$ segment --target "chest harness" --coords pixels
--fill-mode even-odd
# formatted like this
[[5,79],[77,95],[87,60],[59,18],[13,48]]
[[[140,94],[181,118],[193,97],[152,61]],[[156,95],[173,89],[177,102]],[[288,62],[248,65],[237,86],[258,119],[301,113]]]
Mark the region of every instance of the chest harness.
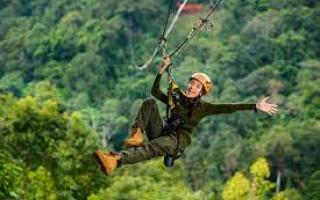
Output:
[[[164,164],[168,167],[172,167],[176,159],[180,158],[184,151],[179,148],[180,140],[180,134],[176,131],[179,129],[184,129],[191,133],[191,130],[184,125],[189,125],[189,119],[191,119],[192,113],[195,107],[197,107],[200,103],[200,98],[190,101],[183,93],[179,88],[177,84],[173,81],[171,73],[171,68],[166,72],[168,72],[169,85],[167,94],[168,98],[166,109],[166,113],[164,126],[163,131],[176,136],[176,147],[172,155],[168,154],[164,156]],[[180,111],[179,107],[180,105],[188,109],[188,113],[186,118],[182,119],[180,115]]]

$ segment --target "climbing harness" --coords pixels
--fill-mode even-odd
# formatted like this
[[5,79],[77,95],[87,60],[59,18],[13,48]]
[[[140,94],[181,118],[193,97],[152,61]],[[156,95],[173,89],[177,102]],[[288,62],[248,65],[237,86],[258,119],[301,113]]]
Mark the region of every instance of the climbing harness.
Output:
[[188,118],[184,118],[184,119],[180,117],[179,106],[181,104],[184,106],[188,107],[188,115],[190,118],[192,114],[192,110],[200,104],[200,98],[190,101],[186,98],[185,94],[180,90],[176,84],[172,81],[169,85],[168,92],[168,100],[166,113],[165,120],[165,124],[163,130],[165,133],[169,133],[169,135],[174,135],[176,138],[176,146],[172,154],[168,154],[164,156],[164,162],[165,166],[169,167],[173,166],[175,160],[180,158],[183,154],[183,149],[180,149],[180,136],[181,132],[178,132],[178,129],[183,129],[189,132],[192,130],[185,125],[189,124]]
[[[169,68],[167,72],[168,73],[169,83],[168,92],[167,90],[168,101],[166,107],[166,114],[164,122],[164,126],[163,131],[170,134],[174,135],[176,138],[176,147],[172,154],[168,154],[164,156],[164,162],[165,166],[170,167],[174,166],[174,161],[182,156],[183,152],[179,147],[180,141],[180,134],[177,130],[180,128],[184,129],[189,132],[192,131],[188,128],[184,126],[184,125],[189,123],[187,119],[183,120],[179,115],[179,105],[182,104],[190,109],[189,110],[188,114],[191,118],[193,108],[199,105],[200,98],[196,99],[191,103],[186,101],[185,93],[183,94],[176,83],[173,80],[171,72],[171,68]],[[175,112],[172,111],[175,109]]]

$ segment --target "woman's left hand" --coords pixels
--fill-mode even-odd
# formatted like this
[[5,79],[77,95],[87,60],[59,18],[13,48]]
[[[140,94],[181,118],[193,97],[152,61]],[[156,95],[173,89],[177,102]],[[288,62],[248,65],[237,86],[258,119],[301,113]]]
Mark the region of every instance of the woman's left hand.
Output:
[[279,105],[275,104],[267,103],[266,101],[270,98],[268,97],[265,98],[260,102],[256,104],[256,107],[257,109],[267,113],[270,115],[272,115],[276,114],[278,110],[277,107]]

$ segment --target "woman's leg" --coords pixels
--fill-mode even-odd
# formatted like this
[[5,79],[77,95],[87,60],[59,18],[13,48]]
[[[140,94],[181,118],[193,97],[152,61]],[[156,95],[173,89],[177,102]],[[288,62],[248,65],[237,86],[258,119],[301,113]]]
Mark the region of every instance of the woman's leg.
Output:
[[124,150],[118,153],[121,155],[121,160],[119,161],[119,165],[124,164],[129,164],[139,162],[150,159],[156,157],[165,155],[170,154],[170,155],[174,154],[175,151],[177,146],[177,139],[175,135],[172,134],[170,135],[161,136],[155,139],[150,141],[150,143],[142,147],[140,147],[132,149]]
[[177,143],[177,139],[175,135],[171,134],[172,135],[167,135],[159,137],[151,141],[145,146],[132,149],[124,150],[120,152],[113,152],[105,153],[98,149],[95,153],[96,158],[97,158],[101,168],[104,173],[109,174],[113,172],[116,167],[120,167],[123,164],[130,164],[139,162],[150,159],[152,158],[169,154],[171,155],[175,152]]
[[137,126],[143,129],[146,133],[149,140],[150,141],[161,136],[162,134],[163,125],[163,121],[162,119],[155,99],[151,98],[147,98],[149,99],[144,100],[139,110],[134,122],[133,127]]

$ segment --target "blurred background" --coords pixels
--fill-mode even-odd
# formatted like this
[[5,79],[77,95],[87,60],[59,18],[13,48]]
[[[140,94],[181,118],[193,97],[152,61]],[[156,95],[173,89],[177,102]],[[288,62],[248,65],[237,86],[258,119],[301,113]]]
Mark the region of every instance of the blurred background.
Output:
[[[173,168],[165,168],[161,158],[122,167],[111,177],[104,176],[91,156],[95,149],[120,150],[122,140],[127,136],[129,128],[142,101],[151,95],[150,91],[162,56],[157,57],[151,66],[143,70],[139,68],[152,54],[162,31],[170,0],[77,0],[0,0],[0,199],[45,200],[65,199],[114,200],[156,199],[183,200],[258,200],[262,199],[319,200],[320,196],[320,38],[320,2],[315,0],[224,0],[211,18],[213,29],[204,27],[183,51],[172,59],[173,76],[183,90],[191,73],[200,71],[209,74],[217,88],[205,100],[217,103],[257,102],[266,95],[271,96],[270,101],[279,104],[279,113],[272,117],[260,112],[243,111],[232,114],[208,117],[201,121],[193,135],[193,142]],[[168,52],[172,51],[187,35],[199,17],[204,17],[216,1],[189,0],[187,4],[195,9],[183,10],[168,39]],[[171,21],[177,10],[179,1],[174,1]],[[162,86],[166,91],[167,83],[163,77]],[[164,115],[166,109],[159,103]]]

